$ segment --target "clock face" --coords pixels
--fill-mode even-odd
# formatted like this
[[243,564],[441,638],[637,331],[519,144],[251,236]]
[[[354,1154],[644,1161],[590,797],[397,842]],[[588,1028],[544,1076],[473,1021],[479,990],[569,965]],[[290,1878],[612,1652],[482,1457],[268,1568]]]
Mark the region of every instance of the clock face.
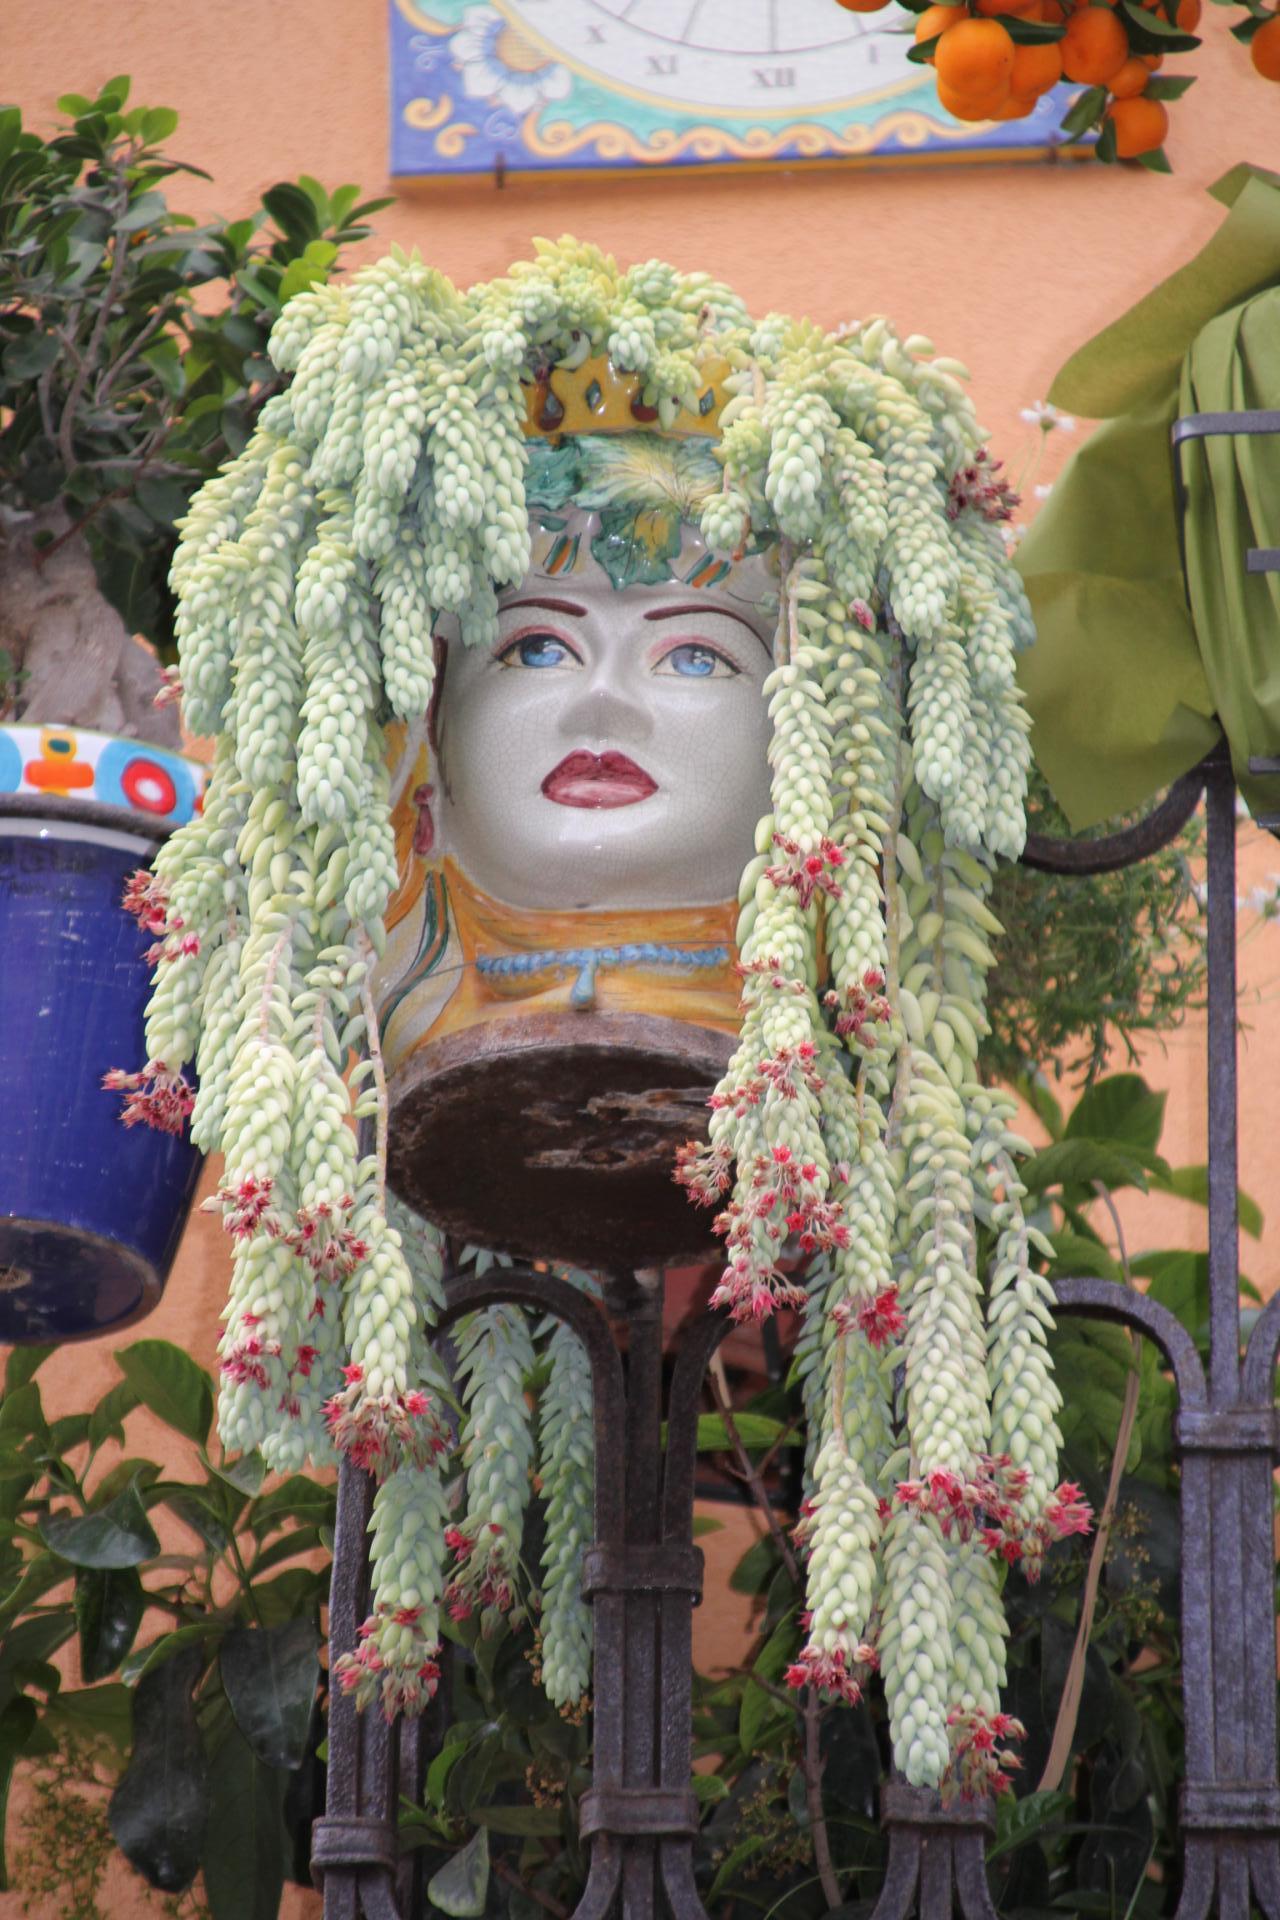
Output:
[[392,0],[393,173],[411,175],[621,167],[657,168],[958,157],[985,149],[1042,153],[1053,144],[1064,101],[1049,92],[1026,120],[970,126],[941,111],[931,71],[911,61],[911,14],[893,3],[870,15],[854,14],[830,0]]
[[871,17],[848,13],[830,0],[495,0],[511,26],[576,71],[633,98],[703,112],[745,115],[757,121],[808,111],[863,96],[868,87],[919,82],[919,70],[906,60],[911,41],[908,16],[895,5]]

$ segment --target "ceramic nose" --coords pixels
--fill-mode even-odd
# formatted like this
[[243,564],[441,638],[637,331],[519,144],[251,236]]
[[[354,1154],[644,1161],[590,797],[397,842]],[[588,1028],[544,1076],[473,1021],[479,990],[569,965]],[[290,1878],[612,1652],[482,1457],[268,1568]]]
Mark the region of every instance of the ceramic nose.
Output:
[[653,716],[636,694],[616,672],[612,662],[599,662],[562,712],[560,727],[562,735],[580,741],[585,739],[609,743],[638,743],[647,739],[653,731]]

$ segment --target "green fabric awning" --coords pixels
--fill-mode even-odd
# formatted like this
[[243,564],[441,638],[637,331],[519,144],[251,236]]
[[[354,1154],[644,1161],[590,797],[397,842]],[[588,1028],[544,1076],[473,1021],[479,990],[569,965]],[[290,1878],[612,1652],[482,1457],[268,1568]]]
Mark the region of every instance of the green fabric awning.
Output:
[[1186,533],[1189,598],[1181,564],[1170,442],[1172,420],[1191,413],[1280,408],[1280,176],[1238,166],[1212,189],[1230,214],[1202,252],[1072,357],[1050,389],[1053,403],[1103,422],[1073,457],[1018,550],[1018,563],[1032,600],[1039,638],[1021,662],[1020,677],[1034,723],[1033,747],[1058,800],[1077,830],[1139,805],[1197,762],[1225,731],[1240,784],[1255,811],[1280,809],[1280,780],[1258,781],[1246,773],[1250,755],[1280,755],[1280,574],[1245,573],[1248,547],[1280,547],[1280,436],[1217,437],[1188,444],[1182,456],[1189,498]]

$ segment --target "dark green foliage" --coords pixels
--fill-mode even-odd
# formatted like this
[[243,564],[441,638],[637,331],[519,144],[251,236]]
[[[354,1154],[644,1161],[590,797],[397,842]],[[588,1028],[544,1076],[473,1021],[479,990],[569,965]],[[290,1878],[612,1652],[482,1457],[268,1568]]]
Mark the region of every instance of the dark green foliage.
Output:
[[[36,1373],[46,1351],[21,1349],[10,1359],[0,1411],[0,1826],[12,1768],[17,1760],[36,1760],[55,1783],[79,1769],[86,1782],[113,1781],[108,1818],[117,1845],[154,1886],[175,1892],[202,1871],[213,1920],[266,1920],[277,1911],[284,1878],[306,1871],[307,1837],[323,1786],[317,1775],[320,1609],[327,1592],[327,1566],[311,1566],[333,1521],[333,1488],[296,1476],[264,1490],[260,1461],[214,1462],[205,1451],[213,1388],[205,1371],[173,1345],[147,1339],[116,1356],[125,1377],[85,1416],[47,1423]],[[104,1470],[102,1448],[122,1449],[128,1411],[143,1403],[190,1449],[190,1477],[165,1478],[155,1463],[125,1456]],[[162,1506],[178,1517],[190,1536],[188,1552],[162,1553],[150,1516]],[[65,1685],[51,1657],[75,1636],[80,1685]],[[169,1627],[137,1644],[145,1612],[167,1614]]]
[[[1199,816],[1172,846],[1131,868],[1098,876],[1060,876],[1005,863],[997,876],[991,907],[1005,927],[990,984],[988,1008],[992,1030],[982,1049],[982,1066],[989,1080],[1014,1083],[1036,1063],[1069,1060],[1087,1081],[1102,1072],[1117,1042],[1133,1057],[1135,1036],[1168,1031],[1204,1001],[1205,973],[1202,926],[1192,894],[1193,868],[1203,842]],[[1033,769],[1027,812],[1032,832],[1070,838],[1071,830],[1038,771]],[[1124,824],[1110,821],[1101,832]]]
[[18,108],[0,108],[0,506],[28,511],[61,499],[89,542],[102,591],[131,628],[167,650],[172,642],[172,603],[166,580],[176,531],[194,489],[247,440],[258,407],[281,383],[264,350],[270,327],[287,296],[328,276],[344,248],[368,235],[367,216],[388,202],[361,202],[358,187],[341,186],[331,196],[311,177],[272,187],[247,218],[198,224],[168,204],[172,177],[201,172],[165,152],[179,121],[171,108],[128,107],[129,77],[109,80],[95,100],[70,93],[58,103],[71,125],[48,141],[25,129]]

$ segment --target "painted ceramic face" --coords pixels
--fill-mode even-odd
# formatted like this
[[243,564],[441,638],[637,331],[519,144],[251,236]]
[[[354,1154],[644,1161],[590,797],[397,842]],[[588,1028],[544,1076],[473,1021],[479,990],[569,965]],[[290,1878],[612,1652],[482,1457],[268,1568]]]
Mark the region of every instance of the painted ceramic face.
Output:
[[[770,793],[766,753],[770,727],[760,688],[772,665],[769,579],[762,560],[747,560],[716,587],[692,588],[681,578],[617,590],[592,559],[570,574],[553,578],[535,570],[503,598],[498,643],[490,650],[450,645],[439,718],[440,842],[481,890],[514,906],[577,909],[707,905],[733,898]],[[704,551],[690,530],[674,572],[687,576]]]

